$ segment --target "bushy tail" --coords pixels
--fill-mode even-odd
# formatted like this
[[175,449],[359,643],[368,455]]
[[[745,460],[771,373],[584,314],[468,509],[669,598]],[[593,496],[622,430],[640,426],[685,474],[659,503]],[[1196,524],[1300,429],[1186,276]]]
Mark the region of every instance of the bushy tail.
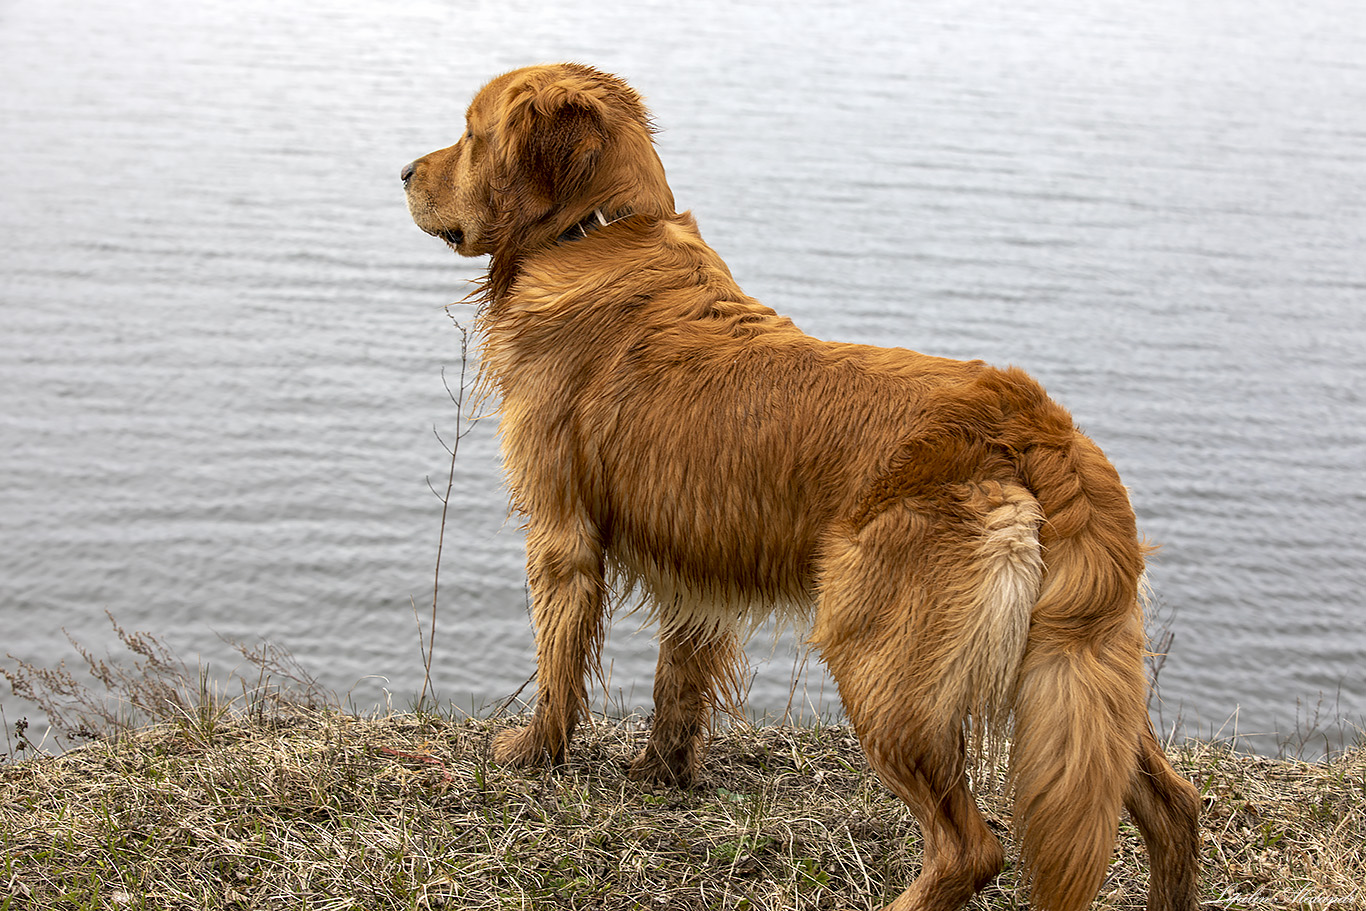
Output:
[[1039,500],[1046,518],[1039,534],[1044,548],[1045,577],[1034,611],[1016,693],[1011,775],[1015,791],[1015,826],[1034,907],[1051,911],[1080,911],[1095,898],[1112,855],[1124,796],[1136,766],[1139,738],[1147,723],[1143,627],[1138,592],[1144,557],[1127,495],[1114,469],[1091,441],[1073,429],[1065,412],[1055,406],[1050,418],[1067,421],[1066,432],[1023,449],[1019,461],[1024,481]]

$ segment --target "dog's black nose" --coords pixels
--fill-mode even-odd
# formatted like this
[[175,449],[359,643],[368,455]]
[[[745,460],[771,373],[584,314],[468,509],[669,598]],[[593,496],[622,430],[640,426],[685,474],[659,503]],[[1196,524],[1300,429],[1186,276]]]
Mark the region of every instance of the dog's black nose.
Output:
[[402,168],[401,175],[401,179],[405,185],[415,172],[414,163],[409,163]]

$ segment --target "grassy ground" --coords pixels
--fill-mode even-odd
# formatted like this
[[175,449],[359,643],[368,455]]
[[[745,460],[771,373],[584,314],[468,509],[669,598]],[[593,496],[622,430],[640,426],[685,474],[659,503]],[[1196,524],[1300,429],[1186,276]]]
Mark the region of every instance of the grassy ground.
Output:
[[[169,909],[867,909],[889,900],[914,877],[920,837],[906,810],[871,776],[847,727],[735,727],[717,734],[702,778],[691,792],[646,788],[626,780],[624,767],[645,737],[639,722],[596,719],[584,727],[567,766],[545,773],[514,772],[489,763],[487,746],[497,723],[408,713],[366,720],[334,710],[257,704],[250,712],[202,711],[69,751],[0,764],[0,909],[164,908]],[[1204,894],[1209,908],[1366,908],[1366,756],[1360,747],[1319,763],[1252,758],[1218,745],[1195,744],[1172,750],[1173,760],[1204,794]],[[1147,870],[1136,831],[1125,821],[1119,850],[1096,907],[1142,909]],[[1012,868],[972,904],[978,910],[1022,907]],[[1004,839],[1005,799],[988,792],[981,802]]]

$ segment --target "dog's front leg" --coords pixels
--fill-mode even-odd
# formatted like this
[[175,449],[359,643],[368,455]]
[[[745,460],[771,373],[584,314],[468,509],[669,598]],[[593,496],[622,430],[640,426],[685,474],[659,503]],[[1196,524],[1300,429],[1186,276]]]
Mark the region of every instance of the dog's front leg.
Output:
[[721,705],[734,705],[738,700],[739,678],[742,657],[735,631],[727,626],[698,625],[678,627],[665,622],[660,635],[661,647],[654,685],[654,720],[648,743],[633,761],[630,772],[632,778],[685,787],[690,785],[698,767],[706,733],[714,710]]
[[532,765],[562,762],[575,728],[587,705],[587,671],[598,659],[603,633],[605,589],[603,551],[597,537],[582,527],[550,527],[532,522],[527,529],[528,574],[537,647],[537,702],[531,724],[519,730],[502,731],[494,740],[493,753],[495,761],[515,765]]

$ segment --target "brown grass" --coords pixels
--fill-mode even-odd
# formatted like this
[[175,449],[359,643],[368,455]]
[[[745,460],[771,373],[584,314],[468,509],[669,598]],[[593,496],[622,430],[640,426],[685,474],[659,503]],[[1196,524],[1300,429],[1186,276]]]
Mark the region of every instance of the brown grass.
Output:
[[[0,909],[160,908],[175,909],[508,909],[793,909],[868,908],[894,897],[914,875],[920,837],[905,808],[870,775],[850,730],[842,726],[734,727],[718,734],[697,786],[692,791],[647,788],[626,780],[625,769],[645,737],[639,719],[587,723],[567,765],[546,774],[512,771],[489,763],[489,740],[500,723],[408,713],[373,719],[280,703],[268,710],[200,712],[68,751],[0,764]],[[1211,908],[1361,908],[1366,901],[1366,751],[1359,747],[1320,763],[1253,758],[1216,744],[1193,744],[1171,751],[1178,769],[1198,784],[1205,799],[1203,895]],[[1135,831],[1125,822],[1120,847],[1096,907],[1136,910],[1144,906],[1145,862]],[[971,907],[995,909],[1021,907],[1012,866]],[[993,827],[1004,836],[1005,800],[993,792],[982,799]]]

